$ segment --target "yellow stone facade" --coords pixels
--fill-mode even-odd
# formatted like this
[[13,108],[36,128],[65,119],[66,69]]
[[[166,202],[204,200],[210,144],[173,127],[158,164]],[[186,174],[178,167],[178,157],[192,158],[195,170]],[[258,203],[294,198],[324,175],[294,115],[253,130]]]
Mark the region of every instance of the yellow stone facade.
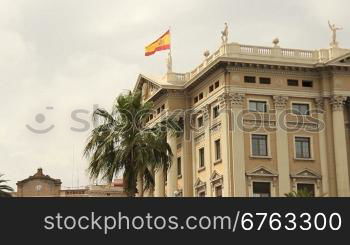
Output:
[[225,43],[211,55],[207,52],[202,63],[189,73],[179,73],[169,72],[162,77],[156,78],[140,74],[134,89],[142,91],[145,101],[154,101],[154,113],[150,116],[148,124],[151,125],[175,113],[178,119],[183,122],[184,130],[178,137],[168,135],[168,141],[174,154],[172,164],[165,179],[162,170],[155,173],[155,191],[148,195],[157,197],[168,196],[245,197],[262,196],[281,197],[291,191],[306,188],[316,196],[350,196],[349,171],[350,150],[349,137],[349,111],[348,98],[350,94],[350,50],[334,46],[330,48],[313,51],[281,48],[276,41],[273,47],[252,46],[235,43]]

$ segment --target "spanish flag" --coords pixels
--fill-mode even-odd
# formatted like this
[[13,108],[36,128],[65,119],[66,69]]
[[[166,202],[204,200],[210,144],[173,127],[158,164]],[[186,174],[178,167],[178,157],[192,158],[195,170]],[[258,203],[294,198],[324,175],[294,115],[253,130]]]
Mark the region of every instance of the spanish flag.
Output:
[[154,54],[155,52],[163,50],[170,49],[170,30],[168,30],[168,31],[155,41],[145,47],[145,56],[149,56]]

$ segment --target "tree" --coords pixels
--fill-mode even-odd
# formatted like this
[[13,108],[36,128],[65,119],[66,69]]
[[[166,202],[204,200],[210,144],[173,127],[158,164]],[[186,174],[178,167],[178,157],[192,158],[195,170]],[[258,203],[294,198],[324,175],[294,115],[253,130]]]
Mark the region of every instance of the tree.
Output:
[[3,176],[3,174],[0,174],[0,193],[0,197],[11,197],[11,194],[9,192],[15,191],[11,187],[5,184],[6,182],[7,184],[8,180],[5,180],[1,179]]
[[[93,120],[98,124],[92,131],[90,135],[84,151],[84,156],[89,159],[89,167],[88,169],[91,179],[96,179],[101,178],[111,182],[115,176],[122,173],[123,175],[124,190],[128,196],[134,196],[138,192],[143,193],[143,190],[152,189],[154,185],[154,179],[153,175],[154,171],[165,171],[170,167],[172,153],[169,145],[166,140],[168,131],[174,134],[181,129],[179,124],[174,118],[170,117],[165,120],[158,123],[153,127],[146,127],[146,123],[149,117],[152,112],[153,104],[149,102],[143,103],[141,93],[137,92],[136,93],[128,92],[129,93],[119,95],[110,113],[103,109],[98,109],[93,112]],[[138,175],[142,180],[143,186],[142,190],[137,190],[137,183]]]
[[293,191],[285,194],[286,197],[313,197],[312,193],[305,189],[301,189],[303,190]]

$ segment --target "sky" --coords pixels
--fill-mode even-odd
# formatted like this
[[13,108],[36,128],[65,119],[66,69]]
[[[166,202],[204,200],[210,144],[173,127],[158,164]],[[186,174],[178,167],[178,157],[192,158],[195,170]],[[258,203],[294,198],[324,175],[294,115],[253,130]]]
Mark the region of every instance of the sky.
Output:
[[197,66],[203,59],[203,51],[208,50],[212,53],[217,50],[221,42],[220,35],[226,21],[229,26],[229,42],[266,46],[272,46],[272,40],[277,36],[280,40],[280,46],[287,48],[314,49],[328,48],[331,34],[327,23],[328,19],[345,29],[338,34],[340,47],[350,48],[350,27],[348,13],[350,2],[346,0],[296,0],[292,1],[270,0],[218,0],[214,1],[194,0],[178,0],[174,1],[154,0],[143,1],[95,0],[0,0],[0,171],[11,186],[16,188],[16,182],[34,174],[39,167],[44,168],[44,173],[62,180],[64,188],[82,186],[91,184],[87,174],[88,161],[81,155],[91,129],[91,114],[96,106],[110,110],[117,95],[133,88],[139,73],[159,76],[165,73],[167,52],[161,52],[149,57],[144,57],[144,46],[156,39],[170,27],[172,36],[173,71],[178,72],[188,72]]

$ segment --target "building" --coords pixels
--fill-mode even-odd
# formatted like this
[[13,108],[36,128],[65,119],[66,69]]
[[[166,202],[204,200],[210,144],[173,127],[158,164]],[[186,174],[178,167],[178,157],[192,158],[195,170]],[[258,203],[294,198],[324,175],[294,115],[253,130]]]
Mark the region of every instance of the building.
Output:
[[126,196],[123,190],[123,184],[122,180],[116,180],[109,185],[90,185],[85,187],[77,188],[72,188],[62,189],[61,187],[62,183],[60,179],[56,179],[52,178],[48,175],[44,175],[42,168],[39,168],[35,174],[21,181],[17,181],[17,192],[12,194],[13,196],[18,197],[121,197]]
[[349,157],[350,152],[349,135],[350,49],[340,48],[334,37],[329,48],[318,50],[305,50],[281,48],[278,39],[273,40],[273,45],[268,47],[245,45],[237,43],[227,43],[227,33],[222,44],[214,53],[205,52],[202,63],[188,73],[174,73],[168,64],[168,71],[164,76],[157,78],[143,74],[139,76],[133,91],[141,90],[145,101],[152,101],[154,105],[154,112],[149,118],[148,125],[152,125],[170,115],[175,116],[184,123],[184,131],[178,136],[168,136],[168,141],[174,154],[171,166],[165,177],[160,170],[155,173],[155,192],[148,195],[161,196],[205,196],[246,197],[283,196],[289,192],[305,189],[317,196],[350,196],[349,173]]

